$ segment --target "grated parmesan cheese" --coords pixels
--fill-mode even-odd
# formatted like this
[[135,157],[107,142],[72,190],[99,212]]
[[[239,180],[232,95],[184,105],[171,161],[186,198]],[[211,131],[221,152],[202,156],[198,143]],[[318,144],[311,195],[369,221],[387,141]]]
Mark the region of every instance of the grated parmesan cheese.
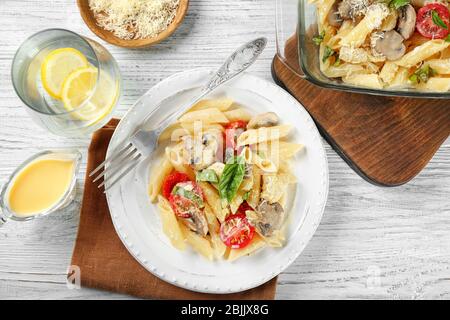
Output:
[[180,0],[89,0],[89,5],[97,21],[98,26],[112,33],[119,38],[129,40],[155,37],[166,29],[172,22],[176,15]]

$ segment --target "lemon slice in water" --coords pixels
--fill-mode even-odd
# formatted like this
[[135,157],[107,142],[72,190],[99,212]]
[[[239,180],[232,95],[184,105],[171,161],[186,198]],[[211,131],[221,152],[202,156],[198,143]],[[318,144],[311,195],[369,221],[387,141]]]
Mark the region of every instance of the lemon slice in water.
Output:
[[76,69],[88,67],[89,65],[88,61],[84,55],[79,51],[73,48],[59,48],[49,53],[45,58],[41,66],[41,79],[43,87],[50,96],[56,99],[61,99],[62,90],[63,84],[68,75],[72,73]]
[[72,112],[73,117],[79,120],[86,121],[97,122],[109,114],[117,98],[118,88],[107,74],[103,73],[98,83],[98,71],[96,67],[79,68],[72,72],[63,83],[62,96],[64,107],[67,111]]

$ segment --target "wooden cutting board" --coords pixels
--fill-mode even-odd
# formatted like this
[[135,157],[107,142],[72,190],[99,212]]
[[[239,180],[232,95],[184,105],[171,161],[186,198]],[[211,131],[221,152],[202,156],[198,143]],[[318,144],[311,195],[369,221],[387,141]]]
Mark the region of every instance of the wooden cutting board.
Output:
[[398,97],[387,97],[350,93],[320,88],[299,77],[295,71],[299,71],[297,44],[297,40],[294,36],[285,45],[287,63],[283,61],[276,55],[273,61],[272,72],[275,81],[285,88],[302,103],[314,119],[322,134],[341,157],[359,174],[365,179],[372,183],[383,186],[398,186],[406,183],[415,177],[427,164],[442,144],[450,136],[450,100],[402,98]]

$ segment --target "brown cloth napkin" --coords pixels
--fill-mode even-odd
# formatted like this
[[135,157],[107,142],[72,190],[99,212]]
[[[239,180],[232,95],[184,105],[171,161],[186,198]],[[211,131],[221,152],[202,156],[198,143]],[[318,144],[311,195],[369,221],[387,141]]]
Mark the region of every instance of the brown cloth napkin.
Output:
[[106,126],[94,133],[88,152],[88,161],[84,193],[80,217],[80,223],[72,259],[72,266],[79,266],[81,286],[128,294],[142,298],[165,299],[227,299],[240,300],[244,299],[259,300],[266,300],[273,299],[276,291],[276,278],[261,286],[241,293],[222,295],[218,295],[198,293],[180,288],[167,283],[154,276],[140,265],[128,252],[117,235],[112,223],[105,195],[91,181],[87,175],[105,159],[107,148],[118,121],[117,119],[113,119]]

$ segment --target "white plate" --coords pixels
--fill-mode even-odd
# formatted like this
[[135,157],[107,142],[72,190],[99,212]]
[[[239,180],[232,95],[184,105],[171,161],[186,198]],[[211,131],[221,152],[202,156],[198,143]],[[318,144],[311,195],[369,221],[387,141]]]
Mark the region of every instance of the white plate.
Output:
[[[244,74],[216,91],[213,97],[228,97],[255,113],[270,111],[276,112],[284,123],[293,124],[296,128],[291,140],[302,143],[306,146],[305,152],[297,156],[294,163],[295,173],[299,181],[292,193],[289,226],[287,232],[287,242],[283,248],[265,248],[248,257],[241,258],[234,262],[222,261],[211,262],[189,249],[183,252],[174,249],[163,233],[156,206],[150,203],[147,194],[147,185],[150,160],[145,161],[132,173],[111,190],[107,192],[107,199],[115,229],[124,244],[137,261],[150,272],[167,282],[193,291],[222,294],[243,291],[257,286],[275,277],[285,269],[298,257],[313,235],[321,220],[328,193],[328,166],[325,152],[317,129],[311,117],[298,102],[278,86],[248,74]],[[109,146],[108,154],[132,133],[149,111],[160,102],[164,100],[163,110],[155,116],[155,120],[167,114],[192,97],[210,75],[210,71],[197,69],[176,74],[156,85],[146,93],[124,117],[117,128]]]

